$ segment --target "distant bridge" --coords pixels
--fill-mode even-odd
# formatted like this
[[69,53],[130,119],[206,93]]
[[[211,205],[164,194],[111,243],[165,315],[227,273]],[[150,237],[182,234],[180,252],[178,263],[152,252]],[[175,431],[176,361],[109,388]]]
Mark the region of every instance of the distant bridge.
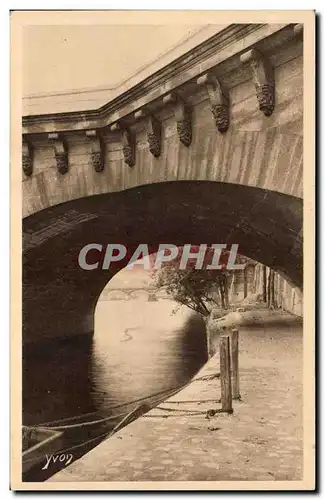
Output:
[[103,290],[103,291],[99,299],[101,301],[124,300],[134,300],[140,298],[145,298],[149,301],[152,300],[165,299],[169,298],[168,294],[163,290],[155,290],[148,288],[107,288]]

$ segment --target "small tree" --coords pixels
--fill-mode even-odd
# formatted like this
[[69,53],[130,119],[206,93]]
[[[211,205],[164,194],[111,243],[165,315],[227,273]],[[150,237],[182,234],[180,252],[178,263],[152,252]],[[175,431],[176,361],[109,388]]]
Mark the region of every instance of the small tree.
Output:
[[[228,261],[229,252],[225,251],[221,254],[219,261],[221,265],[221,269],[207,269],[207,265],[211,263],[213,256],[213,249],[208,247],[202,269],[195,269],[195,260],[193,259],[188,261],[187,268],[183,270],[179,268],[181,256],[180,250],[177,258],[172,261],[166,263],[158,270],[154,271],[153,276],[153,286],[157,289],[164,288],[168,294],[180,305],[185,305],[205,317],[209,316],[213,304],[218,305],[225,309],[229,308],[229,299],[228,295],[229,285],[229,276],[234,272],[227,269],[226,265]],[[237,262],[245,262],[242,257],[238,256]]]

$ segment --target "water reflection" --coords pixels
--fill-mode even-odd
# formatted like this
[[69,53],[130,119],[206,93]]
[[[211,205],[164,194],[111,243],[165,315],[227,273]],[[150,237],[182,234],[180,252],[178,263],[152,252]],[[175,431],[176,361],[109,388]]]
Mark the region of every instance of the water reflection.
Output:
[[23,425],[30,425],[43,424],[54,420],[67,418],[77,414],[90,412],[96,410],[92,397],[92,357],[93,339],[87,336],[63,342],[54,342],[24,347],[23,356]]
[[[96,334],[93,347],[93,397],[98,407],[108,410],[111,405],[127,401],[185,383],[199,368],[205,360],[204,324],[200,318],[191,314],[188,309],[182,308],[174,315],[175,302],[167,300],[160,300],[156,302],[148,302],[141,300],[131,301],[119,301],[103,302],[98,305],[96,319]],[[109,317],[113,322],[112,334],[108,336],[106,324]]]
[[[72,339],[63,343],[57,342],[24,350],[23,371],[23,424],[28,425],[44,424],[61,419],[92,413],[98,418],[122,413],[115,407],[186,383],[198,370],[207,359],[205,337],[205,328],[203,320],[190,312],[187,308],[182,308],[173,314],[175,303],[165,298],[151,303],[142,298],[136,300],[122,301],[100,301],[97,306],[94,338]],[[89,436],[89,430],[83,430],[72,436],[67,436],[64,447],[85,441]],[[50,476],[57,470],[42,472],[39,467],[27,475],[26,480],[40,481]],[[75,459],[91,448],[79,449]],[[128,412],[134,404],[123,409]],[[88,420],[95,417],[89,415]],[[95,442],[90,447],[99,443]]]

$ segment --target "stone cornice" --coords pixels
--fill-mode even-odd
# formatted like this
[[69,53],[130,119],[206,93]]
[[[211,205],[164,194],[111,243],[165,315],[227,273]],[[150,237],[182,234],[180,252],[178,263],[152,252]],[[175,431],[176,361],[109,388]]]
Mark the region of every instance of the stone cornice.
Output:
[[191,88],[199,76],[216,67],[222,76],[238,66],[240,55],[247,50],[256,46],[266,52],[271,51],[297,35],[294,25],[278,24],[232,24],[223,30],[199,45],[119,96],[98,109],[80,112],[58,113],[28,116],[23,117],[23,134],[30,135],[104,128],[108,127],[122,119],[133,123],[135,111],[148,107],[151,114],[158,107],[162,105],[163,97],[176,89],[186,99],[186,93],[193,93]]

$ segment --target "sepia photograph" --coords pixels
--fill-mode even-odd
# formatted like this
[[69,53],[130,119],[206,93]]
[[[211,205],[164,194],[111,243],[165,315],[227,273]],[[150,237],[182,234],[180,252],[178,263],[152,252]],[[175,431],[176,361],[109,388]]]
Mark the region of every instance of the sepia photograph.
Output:
[[314,161],[315,11],[11,11],[11,127],[12,258],[11,327],[11,489],[16,490],[313,490],[315,486],[315,383],[314,224],[315,170]]

